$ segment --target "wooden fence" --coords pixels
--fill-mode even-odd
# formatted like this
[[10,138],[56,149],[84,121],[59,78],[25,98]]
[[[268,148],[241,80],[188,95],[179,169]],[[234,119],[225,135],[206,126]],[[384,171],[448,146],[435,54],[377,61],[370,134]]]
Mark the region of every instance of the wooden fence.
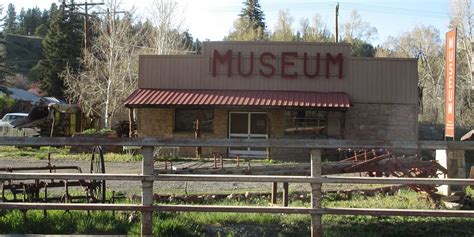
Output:
[[[288,139],[175,139],[141,138],[132,139],[124,138],[34,138],[0,137],[0,145],[17,146],[44,146],[107,145],[140,146],[143,155],[141,175],[119,174],[89,174],[67,173],[0,173],[0,180],[48,179],[63,180],[125,180],[142,182],[142,199],[140,205],[124,204],[30,203],[0,203],[0,209],[15,209],[26,210],[30,209],[49,210],[107,210],[140,211],[142,216],[141,221],[141,232],[143,236],[152,236],[152,213],[158,211],[203,212],[231,212],[264,213],[305,214],[311,215],[311,236],[322,236],[321,216],[326,214],[341,215],[407,216],[464,217],[474,217],[474,211],[430,210],[389,209],[347,208],[321,208],[321,200],[322,196],[321,187],[323,183],[397,184],[426,184],[449,185],[474,185],[474,180],[466,179],[397,178],[370,178],[327,176],[321,176],[321,148],[364,148],[413,149],[474,150],[474,142],[438,141],[374,141],[322,140],[306,139],[302,140]],[[311,166],[311,176],[228,175],[194,175],[154,174],[153,150],[155,146],[162,147],[193,147],[197,146],[214,147],[268,147],[291,148],[310,148]],[[311,207],[273,207],[239,206],[182,205],[169,205],[153,204],[153,181],[189,181],[212,182],[276,182],[307,183],[311,184]]]

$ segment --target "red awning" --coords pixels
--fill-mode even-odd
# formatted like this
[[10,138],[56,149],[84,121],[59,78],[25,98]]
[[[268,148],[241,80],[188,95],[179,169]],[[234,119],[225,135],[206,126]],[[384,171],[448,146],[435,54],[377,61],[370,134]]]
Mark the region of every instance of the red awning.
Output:
[[289,91],[259,91],[237,90],[201,90],[179,89],[137,89],[125,100],[125,107],[154,107],[177,106],[223,106],[256,107],[304,107],[327,108],[349,108],[350,106],[348,94],[341,92],[311,92]]

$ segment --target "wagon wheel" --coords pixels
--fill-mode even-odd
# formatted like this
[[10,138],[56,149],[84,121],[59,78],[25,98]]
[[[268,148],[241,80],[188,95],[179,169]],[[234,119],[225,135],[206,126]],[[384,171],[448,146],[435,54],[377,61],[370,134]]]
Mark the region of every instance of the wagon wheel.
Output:
[[[89,191],[89,194],[94,202],[97,202],[104,203],[106,199],[106,181],[104,180],[91,180]],[[103,151],[101,146],[94,146],[93,148],[91,162],[90,173],[97,174],[101,173],[105,173],[105,167],[104,156]]]

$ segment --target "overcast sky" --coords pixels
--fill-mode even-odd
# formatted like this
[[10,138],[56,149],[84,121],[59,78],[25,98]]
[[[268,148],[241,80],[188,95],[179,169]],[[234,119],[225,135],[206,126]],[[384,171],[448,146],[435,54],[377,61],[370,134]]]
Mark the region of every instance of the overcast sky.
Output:
[[[344,22],[353,9],[357,10],[365,21],[367,21],[378,30],[378,37],[371,42],[375,45],[383,43],[388,35],[397,36],[419,24],[432,25],[439,29],[443,39],[449,22],[449,9],[447,0],[389,0],[385,1],[369,0],[340,0],[340,22]],[[215,40],[222,40],[229,32],[242,7],[243,0],[177,0],[182,8],[185,21],[185,26],[195,38]],[[334,31],[334,9],[337,1],[293,0],[261,0],[261,5],[266,17],[267,26],[271,30],[275,25],[277,14],[280,9],[289,9],[290,13],[294,19],[293,25],[296,31],[300,17],[307,17],[311,19],[316,13],[321,15],[333,33]],[[37,6],[43,9],[48,7],[54,2],[58,3],[58,0],[0,0],[5,10],[9,3],[14,3],[18,13],[22,7],[27,8]],[[148,8],[152,4],[152,0],[143,0],[139,1],[129,0],[123,0],[123,10],[128,10],[134,6],[137,14],[143,19],[149,16]],[[76,0],[76,2],[85,2],[85,0]],[[97,3],[101,0],[93,0]]]

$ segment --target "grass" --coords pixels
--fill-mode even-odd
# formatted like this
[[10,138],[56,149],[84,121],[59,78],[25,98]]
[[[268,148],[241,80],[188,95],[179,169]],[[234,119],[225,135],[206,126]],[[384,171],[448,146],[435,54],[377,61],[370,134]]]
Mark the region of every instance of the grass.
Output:
[[[47,159],[49,153],[51,153],[53,158],[57,159],[84,160],[91,160],[91,154],[87,153],[70,153],[70,147],[44,147],[36,148],[28,147],[0,146],[0,158],[35,158],[39,160]],[[106,153],[104,156],[106,162],[134,162],[142,160],[142,154],[116,153]],[[282,161],[267,159],[252,159],[253,164],[257,163],[268,164],[291,164],[295,162]],[[175,158],[172,157],[168,158],[158,158],[159,161],[167,160],[175,162],[184,161],[196,161],[202,159],[194,158]],[[95,130],[90,130],[91,132],[95,132]],[[101,129],[99,132],[103,132]],[[246,162],[243,159],[242,162]],[[106,130],[103,131],[107,132]]]
[[[11,146],[0,146],[0,158],[35,158],[40,160],[47,159],[49,153],[51,153],[51,156],[56,159],[86,160],[91,160],[91,153],[70,153],[70,147],[42,147],[38,148],[24,147],[20,148]],[[106,162],[134,162],[142,160],[142,156],[138,154],[116,153],[107,153],[103,156]]]
[[[309,236],[310,217],[306,215],[284,215],[241,213],[174,213],[169,212],[154,214],[154,236],[304,236]],[[86,212],[74,211],[67,213],[60,211],[48,211],[48,216],[44,217],[42,211],[29,211],[25,214],[20,211],[12,211],[0,210],[0,234],[23,234],[27,233],[42,234],[117,234],[138,235],[140,231],[139,221],[129,222],[128,217],[131,213],[122,213],[114,216],[109,212],[92,212],[88,216]],[[323,215],[324,236],[474,236],[474,218],[397,217],[347,216]],[[323,207],[333,207],[417,209],[434,209],[435,205],[426,199],[425,196],[408,190],[402,190],[393,195],[377,195],[370,197],[355,194],[349,199],[341,200],[335,195],[326,195],[322,203]],[[50,151],[54,158],[67,159],[90,160],[90,154],[69,154],[69,148],[42,147],[37,149],[31,148],[21,148],[0,146],[0,157],[16,158],[33,157],[37,159],[45,159]],[[255,205],[264,206],[268,205],[268,200],[260,198],[241,202],[227,200],[207,203],[214,205]],[[118,154],[110,153],[105,155],[106,161],[138,161],[142,159],[140,155]],[[309,202],[295,201],[290,203],[291,206],[309,206]],[[468,196],[474,197],[474,190],[468,187],[466,191]],[[130,203],[132,200],[124,200],[123,203]],[[274,161],[261,161],[271,163]]]
[[[155,214],[153,230],[154,236],[299,236],[308,236],[310,231],[310,216],[306,215],[263,214],[245,213],[221,213],[165,212]],[[140,231],[139,220],[128,222],[129,213],[118,213],[114,216],[109,212],[92,212],[90,216],[85,212],[76,211],[68,213],[60,211],[48,211],[48,217],[43,217],[42,211],[28,211],[26,215],[19,211],[10,211],[0,210],[0,233],[73,234],[117,234],[138,235]],[[323,216],[324,236],[470,236],[474,235],[474,218],[399,217],[345,216],[329,215]],[[323,207],[357,207],[388,208],[433,209],[434,204],[428,201],[423,195],[407,190],[402,190],[391,196],[377,195],[373,197],[367,197],[355,195],[349,200],[338,201],[333,195],[323,198]],[[245,201],[225,200],[213,205],[256,205],[263,206],[268,205],[268,200],[262,199],[254,199]],[[289,203],[293,206],[309,206],[309,204],[300,201]],[[124,203],[130,203],[125,199]]]
[[86,234],[121,234],[126,233],[131,227],[126,218],[119,216],[114,216],[109,212],[93,212],[90,216],[85,212],[76,212],[48,211],[47,217],[44,216],[42,211],[28,211],[26,214],[20,211],[16,210],[14,211],[4,211],[0,216],[0,233],[7,234],[22,234],[26,233],[45,234],[73,234],[77,233]]

